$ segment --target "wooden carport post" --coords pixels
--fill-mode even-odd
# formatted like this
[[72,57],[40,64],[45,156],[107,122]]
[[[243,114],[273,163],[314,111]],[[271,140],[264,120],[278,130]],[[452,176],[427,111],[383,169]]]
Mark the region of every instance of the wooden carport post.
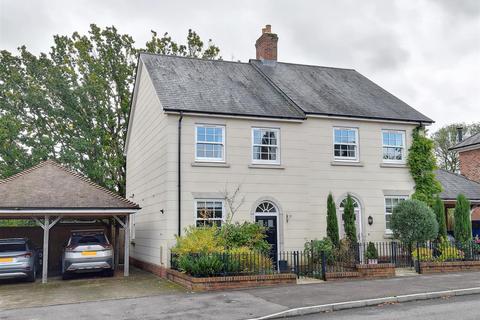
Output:
[[42,271],[42,282],[43,284],[47,283],[48,271],[48,265],[49,233],[50,229],[61,219],[61,216],[58,216],[55,220],[50,223],[50,215],[45,215],[43,224],[36,218],[34,218],[37,223],[42,227],[44,231],[43,242]]
[[129,217],[127,214],[125,217],[125,221],[123,222],[118,216],[114,216],[114,217],[120,224],[124,229],[124,276],[129,276],[129,249],[130,243],[129,236],[130,238],[129,225]]

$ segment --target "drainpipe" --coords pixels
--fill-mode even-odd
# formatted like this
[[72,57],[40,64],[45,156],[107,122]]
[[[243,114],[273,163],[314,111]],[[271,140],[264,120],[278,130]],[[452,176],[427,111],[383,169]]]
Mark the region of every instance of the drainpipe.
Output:
[[178,192],[178,236],[182,235],[181,234],[181,132],[182,126],[183,114],[184,113],[180,112],[180,116],[178,122],[178,179],[178,186],[177,184]]

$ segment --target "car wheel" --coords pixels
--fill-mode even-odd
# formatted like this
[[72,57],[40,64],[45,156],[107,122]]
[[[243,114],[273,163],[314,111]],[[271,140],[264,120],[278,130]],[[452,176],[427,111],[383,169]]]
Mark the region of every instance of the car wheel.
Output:
[[34,265],[33,268],[33,270],[28,274],[27,279],[28,282],[35,282],[36,278],[36,265]]

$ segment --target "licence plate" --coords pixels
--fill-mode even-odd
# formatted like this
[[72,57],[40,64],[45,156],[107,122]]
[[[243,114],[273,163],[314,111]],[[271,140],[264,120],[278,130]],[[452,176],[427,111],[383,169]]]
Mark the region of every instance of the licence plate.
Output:
[[93,251],[83,251],[82,254],[84,256],[96,256],[97,252]]
[[0,258],[0,263],[4,263],[13,262],[13,258],[9,257],[10,258]]

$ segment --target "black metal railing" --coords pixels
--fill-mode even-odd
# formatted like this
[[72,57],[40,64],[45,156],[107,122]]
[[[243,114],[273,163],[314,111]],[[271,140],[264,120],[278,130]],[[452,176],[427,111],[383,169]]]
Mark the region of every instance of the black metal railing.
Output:
[[465,261],[480,261],[480,244],[473,240],[469,241],[453,241],[443,240],[441,241],[430,241],[422,243],[416,243],[414,250],[412,254],[415,261],[422,262],[442,262]]

